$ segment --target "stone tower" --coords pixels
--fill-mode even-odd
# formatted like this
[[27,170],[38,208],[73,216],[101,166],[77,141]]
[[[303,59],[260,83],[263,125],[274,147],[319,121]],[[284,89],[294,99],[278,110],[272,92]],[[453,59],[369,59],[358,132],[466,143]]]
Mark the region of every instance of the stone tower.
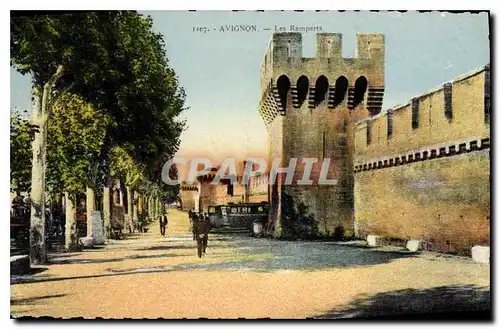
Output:
[[[261,97],[259,111],[268,131],[269,153],[268,166],[275,159],[280,159],[280,167],[287,167],[291,158],[298,158],[292,185],[284,185],[285,174],[279,174],[275,184],[269,187],[270,214],[269,226],[276,237],[302,237],[351,235],[353,231],[353,194],[354,176],[353,172],[354,122],[381,112],[384,89],[384,36],[380,34],[357,34],[356,58],[342,58],[342,35],[334,33],[316,34],[316,56],[312,58],[302,58],[302,35],[298,33],[274,33],[270,41],[261,68]],[[317,158],[318,162],[313,165],[311,177],[313,185],[298,185],[297,181],[302,178],[304,169],[303,158]],[[330,158],[327,179],[337,179],[337,185],[321,185],[317,183],[324,158]]]

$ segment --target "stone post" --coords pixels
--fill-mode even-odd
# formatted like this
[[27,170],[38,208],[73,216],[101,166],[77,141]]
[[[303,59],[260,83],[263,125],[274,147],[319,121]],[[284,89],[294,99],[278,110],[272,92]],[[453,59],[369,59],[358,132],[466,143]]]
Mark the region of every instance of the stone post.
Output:
[[97,245],[101,245],[105,243],[104,236],[101,214],[100,211],[94,211],[91,213],[92,223],[92,239],[93,244]]

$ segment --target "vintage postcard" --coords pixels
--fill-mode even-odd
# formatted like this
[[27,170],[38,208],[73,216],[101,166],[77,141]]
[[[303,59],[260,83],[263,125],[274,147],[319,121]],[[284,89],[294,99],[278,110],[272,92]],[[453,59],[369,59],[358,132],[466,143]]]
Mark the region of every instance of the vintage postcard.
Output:
[[10,205],[11,318],[19,319],[45,317],[60,319],[440,319],[491,320],[490,279],[490,123],[491,117],[490,12],[405,11],[155,11],[35,12],[12,11],[10,17]]

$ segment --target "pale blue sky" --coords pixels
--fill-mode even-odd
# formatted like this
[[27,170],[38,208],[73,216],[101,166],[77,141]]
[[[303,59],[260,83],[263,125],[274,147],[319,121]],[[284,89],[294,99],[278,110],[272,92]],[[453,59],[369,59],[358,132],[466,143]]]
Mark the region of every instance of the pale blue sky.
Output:
[[[322,26],[324,32],[343,33],[343,57],[354,57],[356,33],[384,33],[386,42],[386,90],[383,108],[387,109],[397,104],[405,103],[411,97],[425,92],[444,82],[481,66],[489,62],[488,13],[476,14],[428,13],[324,12],[184,12],[153,11],[143,13],[152,15],[155,29],[163,34],[166,41],[168,58],[179,77],[180,84],[185,88],[190,109],[185,115],[190,128],[183,133],[180,154],[220,157],[233,155],[244,156],[247,152],[260,154],[266,150],[266,131],[258,113],[260,64],[274,26]],[[30,94],[30,80],[11,70],[11,107],[29,108]],[[258,32],[193,32],[193,27],[206,27],[218,29],[225,24],[256,24]],[[303,35],[303,56],[313,57],[315,32]],[[272,31],[261,31],[269,27]]]

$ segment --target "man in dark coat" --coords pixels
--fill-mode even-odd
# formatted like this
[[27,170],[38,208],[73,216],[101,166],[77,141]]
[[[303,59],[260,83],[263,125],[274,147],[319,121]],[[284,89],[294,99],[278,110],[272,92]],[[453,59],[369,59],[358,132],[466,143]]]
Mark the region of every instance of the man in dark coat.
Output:
[[198,220],[193,223],[193,233],[195,236],[197,241],[198,257],[200,258],[206,253],[206,249],[208,244],[208,234],[210,230],[210,224],[208,220],[201,213]]
[[197,240],[196,239],[195,228],[195,224],[198,220],[198,216],[197,214],[193,212],[192,215],[190,222],[190,230],[192,231],[193,237],[193,241]]
[[166,232],[166,228],[168,224],[167,214],[163,214],[160,218],[160,232],[162,236],[164,236]]

